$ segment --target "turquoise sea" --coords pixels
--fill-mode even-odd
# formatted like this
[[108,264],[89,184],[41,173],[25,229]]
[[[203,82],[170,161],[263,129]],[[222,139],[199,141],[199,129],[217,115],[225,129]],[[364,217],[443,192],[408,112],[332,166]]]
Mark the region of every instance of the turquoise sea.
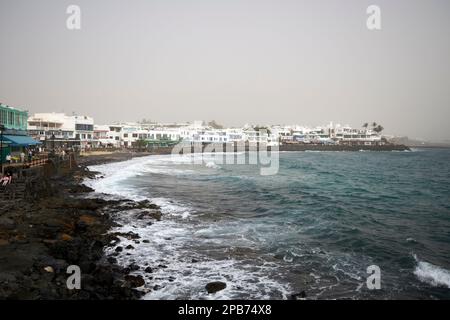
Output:
[[[117,229],[139,233],[148,243],[132,244],[136,248],[119,256],[119,263],[155,267],[151,275],[138,270],[147,280],[146,299],[288,299],[290,295],[304,291],[308,299],[450,299],[450,149],[415,149],[410,152],[288,152],[280,153],[278,174],[263,177],[257,165],[223,165],[206,156],[202,164],[193,164],[189,157],[151,156],[124,162],[95,166],[90,169],[102,172],[104,178],[87,182],[98,191],[112,196],[138,199],[150,199],[161,206],[163,211],[162,221],[149,225],[135,219],[133,213],[123,212],[115,218],[123,225]],[[366,285],[369,265],[378,265],[381,271],[381,290],[369,290]],[[226,281],[227,289],[209,296],[203,286],[212,280]]]

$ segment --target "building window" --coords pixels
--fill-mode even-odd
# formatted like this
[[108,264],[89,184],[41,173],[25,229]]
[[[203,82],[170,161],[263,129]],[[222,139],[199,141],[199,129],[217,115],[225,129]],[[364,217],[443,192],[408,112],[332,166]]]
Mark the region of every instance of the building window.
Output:
[[93,125],[89,124],[76,124],[76,130],[81,131],[93,131]]

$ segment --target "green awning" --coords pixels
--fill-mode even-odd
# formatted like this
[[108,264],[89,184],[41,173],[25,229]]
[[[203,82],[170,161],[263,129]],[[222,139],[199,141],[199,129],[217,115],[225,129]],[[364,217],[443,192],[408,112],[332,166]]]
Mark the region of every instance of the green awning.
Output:
[[5,135],[4,135],[3,139],[6,143],[10,142],[8,146],[15,147],[21,147],[34,146],[42,143],[40,142],[35,140],[28,136]]

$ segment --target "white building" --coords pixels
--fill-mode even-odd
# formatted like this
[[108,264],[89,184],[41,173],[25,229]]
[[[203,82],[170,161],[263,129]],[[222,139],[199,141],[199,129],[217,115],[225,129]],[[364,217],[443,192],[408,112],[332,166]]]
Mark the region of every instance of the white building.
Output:
[[57,140],[78,143],[81,147],[92,146],[126,148],[131,148],[137,146],[139,140],[145,140],[150,145],[169,146],[181,141],[195,143],[266,143],[270,146],[275,146],[283,144],[358,144],[370,145],[383,143],[380,134],[371,129],[355,129],[348,126],[335,125],[331,123],[324,126],[311,127],[294,125],[285,126],[279,125],[266,127],[267,131],[248,125],[241,128],[214,129],[200,121],[179,124],[175,123],[165,124],[149,123],[145,124],[137,123],[122,123],[107,125],[93,125],[93,119],[85,116],[68,116],[58,113],[49,113],[45,114],[37,114],[29,118],[29,134],[42,140],[49,140],[54,135]]
[[[94,119],[90,117],[86,116],[80,116],[77,115],[73,116],[68,116],[73,122],[75,126],[75,139],[80,141],[80,145],[82,149],[92,146],[94,131]],[[71,121],[68,122],[71,123]]]
[[354,129],[347,125],[343,126],[330,122],[328,125],[314,127],[300,126],[274,126],[270,127],[271,132],[270,137],[273,140],[277,139],[282,144],[302,143],[303,144],[362,144],[366,145],[383,144],[380,134],[371,129],[363,128]]
[[30,135],[37,140],[46,143],[48,148],[50,142],[58,146],[78,146],[83,149],[92,146],[94,131],[94,122],[93,118],[86,116],[82,116],[76,115],[68,116],[63,113],[37,113],[28,118],[28,131]]
[[348,126],[344,126],[336,125],[332,131],[332,138],[336,139],[341,144],[362,144],[366,145],[383,144],[381,135],[371,129],[355,129]]
[[[115,129],[107,125],[94,125],[94,138],[93,145],[96,147],[120,147],[120,137],[113,134],[116,132]],[[120,132],[120,127],[119,130]]]

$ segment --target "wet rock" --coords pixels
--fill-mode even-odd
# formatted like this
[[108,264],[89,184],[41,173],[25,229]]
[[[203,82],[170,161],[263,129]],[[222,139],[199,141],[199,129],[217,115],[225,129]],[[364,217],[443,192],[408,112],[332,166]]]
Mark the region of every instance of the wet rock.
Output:
[[144,200],[137,203],[136,208],[143,208],[154,209],[158,209],[160,208],[156,205],[147,200]]
[[108,287],[113,285],[114,283],[114,274],[111,269],[112,268],[106,267],[98,267],[93,274],[95,278],[97,284],[99,284],[104,287]]
[[41,241],[45,244],[50,246],[55,244],[59,241],[58,240],[48,239],[44,239]]
[[141,237],[137,234],[130,231],[130,232],[125,233],[119,232],[113,234],[113,236],[120,236],[125,238],[129,240],[135,240],[140,238]]
[[130,245],[129,245],[125,247],[125,249],[130,250],[135,249],[134,246]]
[[65,241],[69,241],[73,240],[73,237],[65,233],[63,233],[63,235],[62,233],[60,237],[61,239],[61,240]]
[[29,243],[29,240],[27,238],[17,235],[19,236],[16,236],[10,240],[12,243],[19,244],[25,244]]
[[206,289],[209,294],[217,292],[222,290],[226,288],[226,283],[219,281],[214,281],[216,282],[211,282],[206,285],[205,287]]
[[307,296],[305,291],[301,291],[301,292],[296,294],[292,294],[290,298],[292,299],[290,300],[297,300],[306,298],[306,296]]
[[123,251],[123,247],[119,246],[115,249],[115,252],[122,252]]
[[96,264],[91,261],[82,261],[79,266],[81,270],[82,273],[89,273],[95,270],[96,268]]
[[88,226],[94,225],[94,224],[98,223],[97,218],[95,216],[87,215],[83,215],[81,216],[80,217],[79,222],[86,224]]
[[108,257],[107,260],[110,264],[117,264],[117,259],[113,257]]
[[147,267],[143,270],[147,273],[152,273],[153,271],[154,270],[150,267]]
[[88,226],[84,221],[78,221],[76,225],[76,231],[83,232],[87,230]]
[[85,193],[92,192],[95,190],[83,184],[78,184],[80,185],[76,185],[69,189],[69,193]]
[[139,266],[135,264],[131,264],[130,266],[129,264],[129,268],[131,271],[135,271],[140,270],[140,267]]
[[49,273],[54,273],[54,271],[53,267],[49,266],[48,266],[44,268],[45,271]]
[[4,229],[9,230],[15,229],[16,225],[16,224],[12,219],[5,217],[0,217],[0,228]]
[[143,286],[145,283],[145,281],[141,276],[137,275],[138,276],[131,275],[127,275],[126,277],[125,275],[125,280],[130,286],[130,287],[134,288]]
[[40,261],[36,262],[36,266],[45,270],[48,272],[65,272],[67,268],[69,265],[65,260],[61,259],[56,259],[52,257],[42,257]]
[[104,206],[105,202],[105,200],[99,199],[76,199],[72,202],[65,203],[67,204],[65,205],[71,208],[81,209],[90,210],[94,211]]
[[0,274],[0,283],[13,283],[17,281],[16,277],[14,275],[10,274]]
[[141,213],[137,216],[138,219],[142,219],[147,218],[154,219],[158,221],[160,221],[162,215],[160,210],[148,210]]

